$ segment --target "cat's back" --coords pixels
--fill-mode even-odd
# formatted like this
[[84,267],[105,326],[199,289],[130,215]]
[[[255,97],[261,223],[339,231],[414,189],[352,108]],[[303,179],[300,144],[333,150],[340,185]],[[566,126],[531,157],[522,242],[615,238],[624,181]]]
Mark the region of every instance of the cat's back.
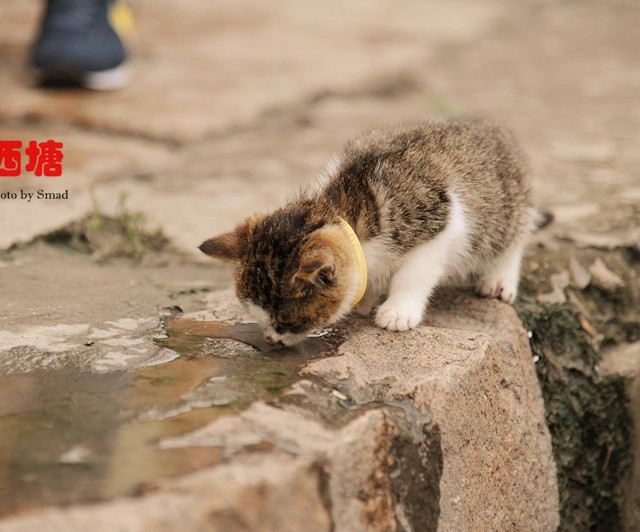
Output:
[[480,119],[454,119],[425,122],[369,131],[348,143],[340,159],[340,174],[354,180],[363,180],[399,191],[413,186],[452,189],[471,200],[476,197],[489,201],[491,196],[506,194],[514,203],[528,200],[530,186],[526,175],[524,160],[511,132],[491,121]]
[[529,217],[530,188],[522,156],[512,134],[501,126],[483,119],[454,119],[425,122],[369,131],[356,138],[347,145],[341,158],[340,171],[342,178],[358,182],[358,186],[369,185],[388,201],[406,212],[420,211],[444,213],[445,209],[439,204],[453,193],[463,206],[471,224],[478,230],[473,239],[480,250],[495,250],[510,240],[527,225]]
[[420,163],[436,165],[441,168],[446,165],[471,167],[497,161],[507,151],[522,164],[522,158],[512,134],[505,128],[489,120],[468,118],[468,119],[434,120],[372,130],[366,132],[347,143],[341,158],[343,162],[352,164],[358,162],[374,161],[380,162],[388,158],[400,163],[403,158],[414,163],[414,168],[420,168]]

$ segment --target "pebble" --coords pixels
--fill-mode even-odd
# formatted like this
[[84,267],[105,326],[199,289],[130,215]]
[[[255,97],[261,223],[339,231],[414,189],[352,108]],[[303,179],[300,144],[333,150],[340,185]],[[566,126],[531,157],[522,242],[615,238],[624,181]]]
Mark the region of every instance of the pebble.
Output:
[[538,301],[546,303],[564,303],[566,300],[566,296],[563,290],[569,285],[570,277],[568,270],[563,270],[562,272],[553,274],[551,275],[550,279],[552,287],[552,291],[547,293],[541,294],[537,296]]

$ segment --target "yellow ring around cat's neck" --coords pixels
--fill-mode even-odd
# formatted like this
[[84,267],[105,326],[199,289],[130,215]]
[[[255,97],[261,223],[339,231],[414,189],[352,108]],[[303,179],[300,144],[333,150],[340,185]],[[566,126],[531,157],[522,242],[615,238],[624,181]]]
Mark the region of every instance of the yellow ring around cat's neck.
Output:
[[339,218],[340,225],[345,232],[351,245],[352,251],[354,255],[359,275],[359,285],[351,305],[353,307],[359,303],[364,295],[367,285],[367,267],[364,252],[356,233],[348,222],[342,218]]

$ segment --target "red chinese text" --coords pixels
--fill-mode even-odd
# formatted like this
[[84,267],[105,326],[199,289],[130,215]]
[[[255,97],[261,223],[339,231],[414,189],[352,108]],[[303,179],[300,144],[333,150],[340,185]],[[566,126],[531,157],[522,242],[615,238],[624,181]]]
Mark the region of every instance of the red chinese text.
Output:
[[[25,171],[31,173],[37,177],[58,177],[62,175],[62,161],[64,157],[62,150],[64,143],[51,140],[40,142],[31,139],[24,151],[26,158]],[[22,141],[16,140],[0,140],[0,177],[17,177],[21,175]]]

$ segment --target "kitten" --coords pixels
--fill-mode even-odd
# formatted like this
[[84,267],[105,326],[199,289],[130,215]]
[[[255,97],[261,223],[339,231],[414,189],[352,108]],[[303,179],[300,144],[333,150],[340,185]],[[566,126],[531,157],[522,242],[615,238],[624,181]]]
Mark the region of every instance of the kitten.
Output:
[[534,224],[535,212],[530,205],[530,188],[518,151],[509,133],[485,121],[462,119],[373,131],[349,143],[328,172],[320,189],[303,193],[298,199],[270,214],[251,217],[230,232],[205,241],[199,248],[209,256],[236,262],[236,293],[262,328],[267,341],[289,345],[297,343],[311,331],[337,322],[354,308],[366,316],[384,298],[375,315],[377,326],[399,332],[417,327],[434,288],[443,283],[460,283],[474,278],[480,294],[512,302],[516,298],[521,258],[526,240]]

